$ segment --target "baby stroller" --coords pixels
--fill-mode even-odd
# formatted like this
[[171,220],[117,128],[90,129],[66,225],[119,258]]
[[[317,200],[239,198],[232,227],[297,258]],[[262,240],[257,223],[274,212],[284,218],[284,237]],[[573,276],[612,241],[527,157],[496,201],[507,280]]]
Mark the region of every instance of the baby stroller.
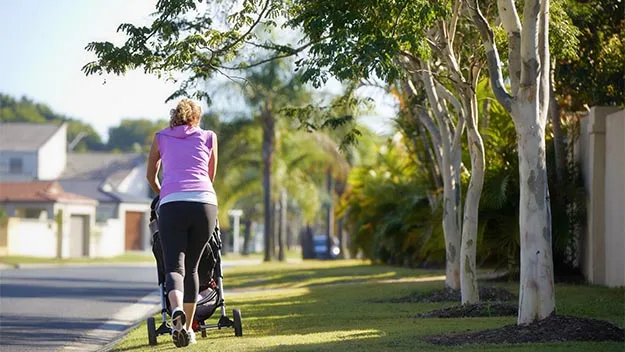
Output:
[[[242,336],[242,326],[241,313],[239,309],[233,309],[233,320],[227,317],[225,303],[223,295],[223,278],[221,260],[221,237],[218,223],[201,257],[198,270],[200,285],[196,311],[192,323],[193,331],[201,332],[201,336],[205,338],[207,329],[230,327],[234,328],[235,336]],[[154,317],[149,317],[147,321],[148,339],[150,345],[157,345],[157,336],[172,333],[172,329],[168,321],[168,317],[172,312],[165,288],[165,267],[158,227],[158,215],[156,209],[159,200],[157,196],[151,203],[150,229],[152,233],[152,250],[157,263],[158,282],[161,293],[161,308],[162,323],[157,329]],[[219,307],[221,315],[216,324],[208,324],[204,322],[213,315]]]

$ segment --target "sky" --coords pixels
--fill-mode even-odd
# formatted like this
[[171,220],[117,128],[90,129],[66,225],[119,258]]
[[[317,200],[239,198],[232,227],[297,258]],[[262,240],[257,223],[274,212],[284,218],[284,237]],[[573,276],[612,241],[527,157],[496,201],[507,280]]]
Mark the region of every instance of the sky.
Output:
[[[165,103],[166,98],[177,88],[176,84],[158,79],[139,70],[130,72],[124,76],[86,76],[80,69],[87,63],[95,59],[95,55],[85,50],[85,46],[91,41],[110,41],[117,44],[123,43],[124,37],[115,32],[120,23],[128,22],[137,25],[150,23],[149,14],[154,11],[156,0],[0,0],[0,88],[0,92],[18,98],[25,96],[37,102],[46,104],[55,112],[90,123],[105,141],[110,127],[115,126],[124,118],[166,119],[175,102]],[[385,133],[390,131],[390,117],[394,115],[394,101],[382,92],[370,89],[365,91],[378,103],[376,116],[369,116],[362,121],[378,132]]]

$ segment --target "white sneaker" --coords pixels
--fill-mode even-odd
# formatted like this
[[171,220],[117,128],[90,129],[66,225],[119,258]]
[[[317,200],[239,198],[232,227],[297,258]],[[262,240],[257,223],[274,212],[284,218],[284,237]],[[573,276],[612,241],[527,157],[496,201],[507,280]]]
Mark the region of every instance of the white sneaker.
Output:
[[172,339],[176,347],[186,347],[189,343],[189,336],[188,331],[183,327],[186,323],[186,316],[183,310],[175,309],[172,315]]
[[194,330],[193,329],[189,329],[188,331],[189,339],[189,344],[197,344],[197,342]]

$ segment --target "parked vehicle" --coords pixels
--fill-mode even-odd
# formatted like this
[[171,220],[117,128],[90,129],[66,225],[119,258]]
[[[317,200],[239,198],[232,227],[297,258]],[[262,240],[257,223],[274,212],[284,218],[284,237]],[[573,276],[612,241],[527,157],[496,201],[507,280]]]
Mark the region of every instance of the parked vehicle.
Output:
[[340,251],[339,243],[337,238],[331,236],[331,243],[330,253],[328,253],[327,242],[328,236],[323,234],[319,235],[313,235],[313,241],[314,257],[317,259],[335,259],[339,257]]

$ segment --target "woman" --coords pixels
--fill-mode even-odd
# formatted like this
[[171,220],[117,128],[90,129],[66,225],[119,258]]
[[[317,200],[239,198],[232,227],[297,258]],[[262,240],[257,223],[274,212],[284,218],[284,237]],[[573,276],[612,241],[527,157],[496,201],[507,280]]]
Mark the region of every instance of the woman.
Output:
[[[196,307],[196,299],[198,294],[199,280],[197,271],[201,255],[216,224],[217,210],[217,198],[213,185],[217,164],[217,138],[214,132],[199,128],[201,110],[199,106],[189,99],[184,99],[171,111],[170,126],[156,133],[149,153],[147,169],[147,178],[151,188],[160,196],[159,215],[159,230],[161,238],[166,272],[166,291],[172,310],[173,342],[179,348],[195,342],[195,335],[191,326]],[[162,162],[162,186],[159,182],[158,173]]]

